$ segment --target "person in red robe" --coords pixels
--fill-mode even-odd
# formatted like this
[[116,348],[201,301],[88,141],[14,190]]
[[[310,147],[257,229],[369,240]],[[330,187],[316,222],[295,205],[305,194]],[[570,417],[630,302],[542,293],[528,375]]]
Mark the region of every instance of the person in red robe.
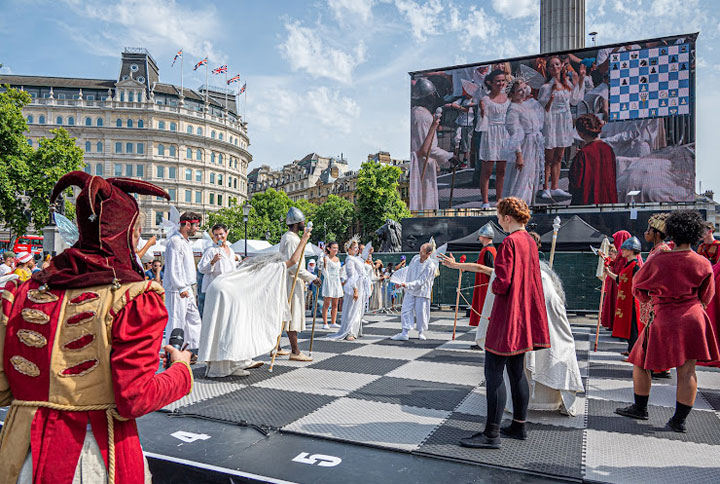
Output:
[[[720,290],[717,289],[720,287],[720,263],[718,263],[713,266],[713,278],[715,283],[716,291],[714,295],[707,305],[706,312],[713,328],[718,347],[720,347]],[[714,360],[716,361],[702,362],[698,362],[699,365],[704,366],[720,367],[720,360]]]
[[698,247],[697,252],[708,259],[713,265],[718,263],[720,259],[720,241],[716,240],[713,235],[715,228],[713,222],[706,222],[702,242]]
[[3,294],[0,315],[0,406],[10,405],[0,437],[0,484],[24,482],[63,484],[73,482],[88,473],[110,483],[142,484],[150,477],[139,441],[135,418],[157,410],[190,393],[194,381],[189,366],[190,352],[165,346],[172,365],[166,370],[157,374],[163,332],[168,318],[164,303],[162,285],[145,280],[135,253],[141,230],[138,206],[131,193],[170,198],[164,190],[147,182],[122,178],[105,179],[75,170],[60,178],[51,195],[51,201],[71,185],[81,187],[76,204],[79,238],[75,245],[53,258],[50,266],[23,283],[7,285]]
[[616,183],[616,160],[614,151],[608,144],[598,138],[602,129],[602,123],[594,114],[583,114],[576,119],[576,130],[585,143],[577,152],[570,167],[569,176],[569,191],[572,196],[571,205],[580,205],[618,203],[618,197]]
[[[541,279],[538,250],[535,242],[525,229],[530,217],[529,209],[523,200],[513,197],[501,199],[497,206],[497,218],[503,230],[509,234],[500,245],[495,263],[495,279],[491,287],[495,298],[486,334],[485,376],[488,412],[484,431],[460,440],[460,444],[465,447],[496,449],[500,448],[500,432],[506,437],[524,440],[528,437],[525,423],[529,398],[529,388],[524,369],[524,358],[526,352],[550,347],[547,313]],[[499,429],[506,401],[506,390],[503,375],[506,367],[509,376],[513,406],[513,419],[510,425]]]
[[[603,305],[601,317],[601,322],[602,326],[612,331],[613,327],[615,310],[616,310],[617,284],[613,279],[608,279],[605,288],[605,295],[603,301]],[[622,243],[631,237],[630,233],[624,230],[613,233],[613,245],[619,254]],[[616,274],[620,273],[627,263],[626,259],[618,255],[610,267],[611,271]],[[642,264],[642,258],[638,255],[638,261]]]
[[636,237],[632,237],[624,242],[621,247],[621,256],[628,262],[619,274],[615,274],[606,266],[605,273],[618,284],[618,289],[616,307],[612,336],[623,339],[628,340],[628,351],[623,355],[628,356],[632,349],[642,328],[639,318],[640,309],[638,300],[632,295],[633,279],[640,268],[637,258],[642,249],[640,242]]
[[[487,293],[490,276],[484,273],[478,272],[475,276],[474,288],[471,307],[469,326],[478,326],[480,320],[480,316]],[[491,223],[487,222],[478,232],[478,240],[484,245],[478,256],[477,263],[489,268],[493,268],[495,258],[497,253],[495,248],[492,244],[493,238],[495,234]]]
[[703,222],[699,212],[682,210],[674,212],[666,219],[666,230],[677,246],[671,251],[655,254],[635,276],[633,292],[640,301],[652,301],[655,316],[653,320],[640,335],[628,359],[633,365],[633,381],[635,401],[631,406],[615,409],[617,414],[631,418],[648,420],[647,405],[651,388],[651,377],[649,370],[677,369],[676,411],[667,426],[677,432],[686,432],[685,421],[691,410],[697,394],[697,376],[695,370],[696,363],[717,361],[720,357],[716,334],[704,308],[711,300],[716,290],[712,267],[708,260],[691,250],[691,246],[701,240],[703,229]]

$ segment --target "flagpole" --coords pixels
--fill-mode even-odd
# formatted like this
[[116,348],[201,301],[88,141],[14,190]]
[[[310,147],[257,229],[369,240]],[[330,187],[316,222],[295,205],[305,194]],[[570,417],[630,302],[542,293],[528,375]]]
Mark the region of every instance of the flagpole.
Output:
[[206,90],[205,103],[207,106],[208,102],[208,74],[209,60],[207,55],[206,57],[206,85],[205,83]]
[[225,72],[226,76],[226,80],[225,95],[225,109],[229,111],[228,102],[228,71],[227,66]]
[[245,88],[244,95],[244,101],[243,118],[243,122],[246,122],[246,117],[247,91],[247,82],[244,83]]
[[181,96],[184,96],[184,81],[183,77],[184,65],[184,53],[182,48],[181,50]]

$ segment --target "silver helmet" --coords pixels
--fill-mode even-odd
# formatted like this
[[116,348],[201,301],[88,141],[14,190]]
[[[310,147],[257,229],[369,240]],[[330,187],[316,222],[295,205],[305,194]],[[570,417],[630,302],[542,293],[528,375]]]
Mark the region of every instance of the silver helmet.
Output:
[[305,217],[302,211],[295,207],[291,207],[288,212],[286,216],[286,223],[288,226],[305,221]]
[[416,80],[412,88],[412,100],[418,100],[433,95],[439,98],[439,95],[435,86],[432,81],[423,77]]
[[488,222],[478,230],[477,235],[479,237],[486,237],[492,239],[494,238],[495,233],[493,228],[492,223]]
[[635,252],[641,252],[642,250],[641,242],[637,237],[633,236],[622,243],[621,249],[626,249],[631,250]]

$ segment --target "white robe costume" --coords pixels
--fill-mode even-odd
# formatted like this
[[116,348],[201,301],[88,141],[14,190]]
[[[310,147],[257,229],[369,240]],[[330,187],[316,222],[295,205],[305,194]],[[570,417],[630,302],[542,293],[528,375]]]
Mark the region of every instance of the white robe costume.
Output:
[[[224,251],[222,247],[214,245],[205,250],[198,264],[198,271],[204,275],[201,290],[204,294],[212,282],[221,275],[235,270],[237,266],[236,255],[233,249],[228,244],[229,254]],[[214,264],[210,263],[218,252],[222,257]]]
[[[525,353],[525,370],[530,389],[529,410],[559,410],[573,416],[577,413],[576,404],[577,400],[576,393],[584,391],[575,349],[575,345],[565,308],[565,297],[560,280],[544,261],[540,261],[543,290],[545,297],[551,348]],[[476,340],[478,345],[483,346],[490,315],[494,301],[494,294],[489,290],[483,306],[481,319],[477,329]],[[512,401],[507,371],[505,375],[508,394],[506,410],[512,412]],[[494,270],[489,283],[491,288],[495,277]]]
[[216,278],[208,288],[206,295],[206,309],[203,316],[202,334],[198,360],[209,362],[207,376],[218,377],[230,375],[236,370],[246,368],[251,360],[258,355],[269,353],[275,346],[283,321],[289,319],[289,306],[287,302],[287,270],[283,257],[275,254],[270,256],[259,256],[243,262],[237,270],[222,275]]
[[[544,166],[544,141],[542,133],[544,118],[544,110],[535,99],[530,99],[520,103],[512,103],[506,114],[505,127],[509,135],[504,149],[503,158],[507,160],[507,164],[504,187],[502,197],[514,196],[523,200],[530,206],[534,204],[534,197],[540,185],[540,179]],[[519,171],[516,164],[516,155],[518,152],[522,154],[524,165]]]
[[428,329],[430,314],[430,301],[437,265],[429,258],[421,263],[419,255],[415,255],[408,266],[405,279],[407,286],[404,291],[404,297],[401,312],[402,332],[406,334],[414,327],[420,333],[424,332]]
[[437,134],[433,137],[425,171],[424,178],[421,180],[425,158],[416,154],[421,148],[430,129],[434,116],[423,106],[414,106],[411,111],[411,159],[409,173],[410,210],[414,211],[439,209],[437,178],[437,171],[440,166],[445,166],[453,154],[438,147]]
[[[369,288],[369,284],[365,274],[365,264],[359,256],[347,256],[343,267],[346,278],[344,286],[344,291],[343,308],[341,314],[341,326],[337,333],[328,337],[329,339],[338,340],[344,339],[350,336],[357,337],[362,336],[362,320],[365,310],[365,305]],[[354,301],[353,294],[356,287],[358,291],[358,298]]]
[[[165,332],[165,344],[167,344],[172,330],[180,327],[184,332],[184,339],[190,349],[194,349],[199,347],[201,320],[196,301],[196,289],[197,279],[196,270],[192,247],[189,241],[179,233],[175,233],[168,240],[165,255],[165,266],[163,284],[165,291],[165,302],[168,313],[168,321]],[[183,292],[188,292],[188,297],[184,298],[179,295]]]
[[[289,268],[287,272],[286,293],[286,297],[289,298],[292,288],[296,270],[299,270],[298,277],[291,302],[291,315],[290,322],[285,330],[300,332],[305,330],[305,283],[309,283],[315,280],[316,276],[307,271],[304,254],[297,264]],[[289,231],[282,236],[279,246],[279,252],[284,261],[290,260],[301,241],[300,237],[293,232]]]

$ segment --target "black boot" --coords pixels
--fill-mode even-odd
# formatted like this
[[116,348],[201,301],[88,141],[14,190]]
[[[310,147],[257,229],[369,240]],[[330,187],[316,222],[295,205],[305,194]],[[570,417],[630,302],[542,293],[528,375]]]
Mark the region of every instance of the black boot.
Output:
[[627,417],[642,420],[648,420],[649,418],[647,410],[647,407],[643,408],[635,404],[625,407],[617,408],[615,411],[616,414]]
[[672,418],[668,421],[667,425],[675,432],[684,433],[686,432],[686,428],[685,421],[692,409],[692,406],[685,405],[680,403],[676,401],[676,409],[675,413]]
[[519,440],[526,440],[528,435],[526,427],[525,422],[520,422],[513,420],[510,425],[501,428],[499,433],[503,436]]

